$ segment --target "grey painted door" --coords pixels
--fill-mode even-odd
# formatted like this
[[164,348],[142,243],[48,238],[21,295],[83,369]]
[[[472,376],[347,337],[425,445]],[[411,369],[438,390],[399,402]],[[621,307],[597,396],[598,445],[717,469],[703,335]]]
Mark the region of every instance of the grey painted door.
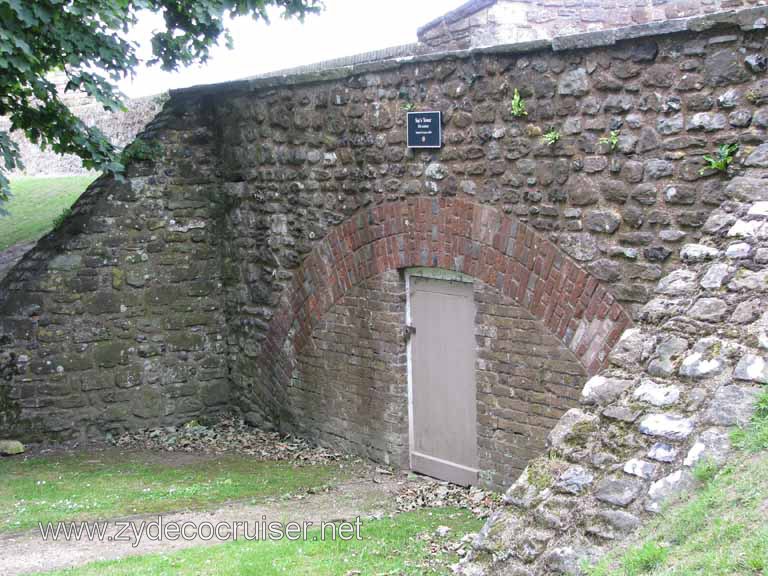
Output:
[[465,485],[477,482],[476,396],[475,371],[475,338],[474,331],[475,311],[472,284],[412,276],[409,283],[410,318],[414,331],[410,339],[411,385],[411,469],[441,479]]

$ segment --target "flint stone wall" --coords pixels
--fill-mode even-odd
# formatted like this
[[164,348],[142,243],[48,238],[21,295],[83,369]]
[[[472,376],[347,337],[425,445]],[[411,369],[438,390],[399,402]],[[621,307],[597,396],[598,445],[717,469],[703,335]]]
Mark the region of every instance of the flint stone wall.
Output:
[[[315,434],[326,443],[349,446],[386,461],[403,462],[402,410],[393,419],[377,404],[386,429],[370,430],[356,422],[345,395],[352,380],[328,381],[329,365],[322,353],[333,320],[375,296],[377,282],[395,282],[391,272],[414,265],[456,269],[478,279],[478,291],[520,311],[552,345],[535,374],[559,373],[554,382],[536,381],[534,387],[557,389],[535,399],[515,377],[480,385],[496,389],[481,401],[481,442],[507,452],[487,482],[500,486],[512,481],[529,454],[543,448],[543,433],[563,411],[574,405],[579,384],[605,367],[610,349],[653,296],[661,277],[684,266],[680,246],[700,242],[711,213],[728,199],[728,178],[705,167],[703,156],[727,141],[742,144],[736,166],[766,139],[768,89],[764,8],[677,22],[668,34],[654,36],[650,26],[503,48],[433,55],[311,74],[240,82],[176,92],[142,137],[161,144],[160,157],[132,166],[126,183],[99,179],[76,205],[73,217],[21,261],[0,286],[5,379],[0,390],[3,430],[32,437],[98,437],[108,431],[169,424],[231,408],[241,410],[252,423]],[[404,107],[443,111],[445,146],[438,151],[410,151],[405,148]],[[478,316],[479,350],[497,352],[491,376],[518,362],[496,325],[499,314],[483,313]],[[367,310],[374,323],[383,323],[381,342],[392,338],[380,379],[402,387],[401,355],[392,329],[398,310]],[[529,418],[551,403],[529,447],[514,445],[514,395],[523,396],[520,413]],[[348,432],[337,438],[311,423],[322,418],[342,420]],[[509,100],[516,87],[527,101],[527,117],[512,117]],[[320,385],[329,414],[306,407],[308,394]],[[348,337],[379,344],[362,326],[346,326]],[[541,143],[542,132],[555,127],[562,136],[553,147]],[[354,352],[349,351],[337,365],[360,368]],[[555,370],[565,355],[579,370]],[[617,148],[601,140],[619,130]],[[375,385],[366,402],[378,404]],[[381,432],[387,447],[371,441]]]
[[610,355],[608,367],[588,380],[580,396],[580,406],[569,410],[547,436],[547,454],[534,459],[503,497],[506,505],[493,514],[473,543],[473,550],[456,569],[463,576],[584,574],[583,568],[640,527],[647,517],[662,512],[664,504],[689,497],[689,492],[698,488],[692,469],[701,461],[723,467],[732,452],[730,429],[748,424],[768,379],[768,144],[762,144],[745,158],[746,172],[727,184],[728,200],[708,217],[700,242],[682,246],[683,264],[660,279],[653,298],[642,309],[633,328],[627,330]]
[[[227,306],[239,321],[231,324],[231,376],[240,404],[255,422],[280,422],[302,426],[285,391],[294,377],[296,355],[312,337],[313,323],[332,307],[342,285],[370,278],[369,270],[424,264],[463,269],[472,255],[457,263],[458,254],[433,253],[431,241],[424,257],[404,244],[376,251],[378,227],[397,226],[416,219],[404,206],[424,198],[439,200],[439,210],[454,199],[491,207],[528,226],[557,248],[568,261],[605,284],[622,309],[634,314],[652,295],[659,277],[681,265],[680,246],[698,241],[710,212],[724,201],[727,179],[706,168],[703,156],[724,142],[741,142],[743,155],[765,140],[765,125],[761,119],[763,76],[759,62],[765,45],[763,31],[743,31],[731,24],[701,32],[689,32],[580,51],[554,52],[528,45],[529,53],[484,52],[429,58],[392,67],[371,65],[344,79],[306,84],[299,78],[229,85],[233,95],[219,105],[225,167],[224,193],[232,199],[228,261],[238,264]],[[403,103],[443,111],[446,145],[438,152],[406,151]],[[508,100],[516,87],[527,101],[528,117],[512,118]],[[541,144],[541,133],[554,125],[563,136],[553,148]],[[378,211],[389,207],[402,212],[401,220],[388,224]],[[621,130],[616,151],[602,141],[611,129]],[[741,17],[748,29],[764,14],[758,10]],[[695,29],[706,28],[724,17],[690,21]],[[326,281],[327,269],[338,270],[338,277]],[[423,222],[423,233],[430,235],[433,223]],[[326,247],[317,247],[323,238],[332,238]],[[391,266],[384,256],[399,260]]]

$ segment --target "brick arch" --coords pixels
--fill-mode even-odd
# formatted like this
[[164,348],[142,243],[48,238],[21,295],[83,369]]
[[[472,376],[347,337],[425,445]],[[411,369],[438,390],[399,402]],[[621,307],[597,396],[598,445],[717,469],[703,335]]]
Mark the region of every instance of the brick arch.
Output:
[[290,338],[295,352],[299,353],[310,338],[315,325],[334,303],[360,282],[387,271],[416,266],[438,267],[463,272],[497,288],[535,316],[575,355],[589,375],[594,375],[604,366],[609,352],[631,322],[629,315],[603,284],[579,266],[548,239],[529,226],[493,207],[459,198],[414,198],[365,208],[336,227],[312,250],[299,267],[270,324],[265,342],[264,357],[283,378],[289,378],[289,368],[280,361],[286,340]]

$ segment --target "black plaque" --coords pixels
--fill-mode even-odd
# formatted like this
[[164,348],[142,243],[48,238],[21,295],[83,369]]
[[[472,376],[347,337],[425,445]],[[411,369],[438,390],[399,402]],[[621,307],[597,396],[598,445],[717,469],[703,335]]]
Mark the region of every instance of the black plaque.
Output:
[[407,144],[408,148],[441,148],[442,144],[442,139],[441,112],[437,111],[428,111],[424,112],[407,112]]

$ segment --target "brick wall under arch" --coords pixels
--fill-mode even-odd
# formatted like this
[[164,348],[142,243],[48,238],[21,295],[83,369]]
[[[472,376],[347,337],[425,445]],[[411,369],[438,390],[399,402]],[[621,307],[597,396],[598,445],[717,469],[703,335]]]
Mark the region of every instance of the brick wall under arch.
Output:
[[323,313],[354,286],[367,279],[387,271],[417,266],[437,267],[462,272],[497,288],[538,319],[576,356],[590,375],[595,374],[603,365],[611,349],[631,322],[630,317],[606,286],[578,265],[547,238],[522,222],[494,207],[459,198],[415,197],[365,208],[336,227],[313,249],[300,265],[270,324],[266,340],[265,357],[277,354],[290,334],[295,350],[300,351]]
[[[298,433],[321,444],[399,467],[408,467],[409,451],[407,369],[406,343],[402,330],[405,319],[406,284],[402,271],[390,270],[356,284],[330,308],[315,325],[309,338],[300,351],[292,350],[288,354],[293,360],[287,393]],[[474,280],[473,291],[476,310],[474,328],[476,347],[475,379],[476,383],[478,453],[481,482],[488,487],[504,489],[516,479],[530,459],[545,451],[547,435],[565,411],[575,406],[587,375],[576,357],[530,313],[500,291],[480,280]]]
[[[544,418],[555,418],[576,401],[582,381],[602,368],[609,352],[632,320],[606,287],[570,259],[556,245],[524,223],[493,207],[460,198],[415,197],[364,208],[335,228],[313,248],[295,272],[270,323],[256,377],[260,383],[269,382],[270,399],[275,405],[275,415],[282,424],[333,444],[331,432],[323,433],[319,407],[330,401],[301,378],[310,364],[317,373],[316,382],[333,380],[333,366],[341,365],[332,351],[327,353],[330,363],[322,359],[322,343],[332,337],[317,334],[328,328],[324,319],[337,305],[349,309],[349,299],[356,299],[356,308],[373,297],[356,294],[361,289],[377,291],[367,283],[408,267],[425,266],[455,270],[476,278],[490,295],[527,322],[536,322],[535,333],[547,336],[553,362],[566,361],[570,367],[564,372],[580,378],[569,380],[559,396],[565,400]],[[378,459],[398,458],[398,440],[392,439],[387,447],[375,446],[377,432],[394,438],[402,432],[393,428],[374,430],[356,446],[350,446],[342,433],[338,435],[339,445]],[[490,431],[484,441],[504,443]],[[489,409],[497,413],[512,408],[495,405]],[[488,430],[495,430],[494,416],[489,416]],[[558,395],[545,395],[550,403]],[[528,365],[527,370],[542,370]]]

